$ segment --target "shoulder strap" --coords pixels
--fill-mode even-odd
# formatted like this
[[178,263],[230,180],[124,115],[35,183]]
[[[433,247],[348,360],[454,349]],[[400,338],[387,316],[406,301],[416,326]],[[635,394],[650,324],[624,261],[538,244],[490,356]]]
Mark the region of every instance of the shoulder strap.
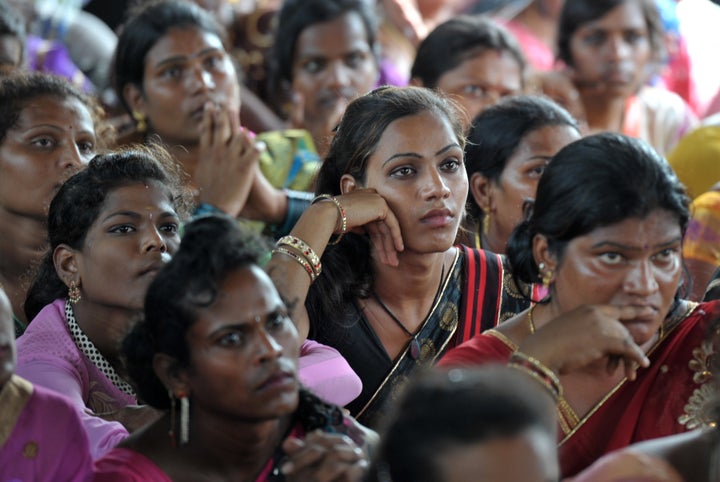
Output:
[[502,298],[502,290],[503,268],[500,255],[483,250],[477,250],[461,244],[465,257],[465,274],[462,309],[456,344],[459,344],[471,338],[476,334],[496,326]]

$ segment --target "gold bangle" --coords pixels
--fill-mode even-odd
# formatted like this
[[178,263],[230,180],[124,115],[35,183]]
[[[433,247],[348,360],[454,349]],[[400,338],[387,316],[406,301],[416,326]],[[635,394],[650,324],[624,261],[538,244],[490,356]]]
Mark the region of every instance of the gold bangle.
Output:
[[557,375],[553,371],[538,360],[520,351],[515,351],[510,358],[510,363],[513,364],[522,366],[536,373],[540,378],[544,380],[547,385],[551,386],[559,398],[563,395],[562,385]]
[[557,392],[555,387],[548,383],[548,381],[544,377],[540,375],[534,370],[527,367],[527,366],[511,362],[508,365],[509,367],[520,371],[533,378],[544,387],[555,401],[558,402],[561,400],[561,395]]
[[343,237],[347,231],[347,220],[346,213],[343,207],[339,201],[336,197],[330,194],[320,194],[312,200],[311,205],[324,200],[328,200],[334,203],[336,206],[340,215],[341,221],[341,229],[339,234],[336,239],[329,243],[330,245],[334,245],[338,244]]
[[272,254],[280,253],[289,256],[301,265],[309,275],[311,283],[314,282],[317,277],[312,267],[308,261],[303,257],[295,252],[290,250],[283,247],[277,247],[272,250]]
[[317,276],[321,275],[322,267],[320,259],[310,246],[298,237],[290,235],[287,235],[280,238],[276,243],[276,247],[286,246],[296,250],[303,255],[310,264],[313,269],[314,274]]

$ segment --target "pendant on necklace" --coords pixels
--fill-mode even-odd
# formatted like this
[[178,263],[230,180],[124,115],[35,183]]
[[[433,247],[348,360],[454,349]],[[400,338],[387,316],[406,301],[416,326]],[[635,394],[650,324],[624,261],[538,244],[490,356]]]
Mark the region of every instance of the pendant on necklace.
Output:
[[413,360],[417,360],[420,356],[421,352],[421,348],[420,344],[415,336],[412,337],[410,344],[410,355]]

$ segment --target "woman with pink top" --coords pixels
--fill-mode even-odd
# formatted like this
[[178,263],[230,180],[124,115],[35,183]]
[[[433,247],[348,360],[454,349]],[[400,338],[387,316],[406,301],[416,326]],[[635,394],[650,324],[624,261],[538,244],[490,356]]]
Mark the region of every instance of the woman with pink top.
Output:
[[165,151],[139,149],[96,156],[85,169],[67,180],[51,202],[48,217],[49,250],[43,260],[25,303],[26,316],[32,321],[18,342],[18,374],[33,383],[61,393],[70,398],[81,415],[93,457],[98,457],[132,432],[157,416],[149,407],[139,407],[133,387],[128,383],[119,351],[119,344],[141,310],[146,290],[158,269],[167,262],[179,244],[179,227],[187,198],[179,181],[178,173]]
[[133,434],[96,463],[96,481],[177,481],[181,480],[306,481],[310,480],[359,481],[367,466],[367,444],[377,436],[343,414],[338,406],[326,403],[304,388],[299,371],[300,338],[281,296],[259,264],[265,249],[258,240],[227,216],[205,216],[187,224],[181,246],[171,261],[161,270],[148,289],[143,317],[122,344],[129,375],[134,380],[142,399],[163,412],[161,418],[142,431]]

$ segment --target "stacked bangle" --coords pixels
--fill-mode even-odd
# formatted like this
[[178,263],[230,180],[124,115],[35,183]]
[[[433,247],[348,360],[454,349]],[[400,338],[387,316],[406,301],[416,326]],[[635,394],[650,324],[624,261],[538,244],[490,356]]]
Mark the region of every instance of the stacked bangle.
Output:
[[272,251],[273,254],[280,253],[288,256],[292,258],[296,261],[303,267],[310,277],[311,283],[314,282],[317,277],[313,268],[306,258],[294,251],[281,246],[275,247]]
[[336,197],[329,194],[320,194],[313,199],[311,204],[324,200],[328,200],[334,203],[338,210],[341,219],[341,227],[340,232],[336,239],[329,243],[329,244],[333,245],[338,244],[343,237],[347,231],[347,219],[345,211],[343,207]]
[[315,276],[315,277],[319,276],[322,270],[322,265],[320,259],[311,247],[301,239],[291,235],[287,235],[279,239],[276,244],[276,247],[283,247],[290,248],[302,256],[310,265]]
[[553,371],[536,359],[519,351],[515,351],[510,358],[509,366],[519,370],[534,378],[545,387],[556,401],[562,399],[563,393],[562,386],[558,377]]

